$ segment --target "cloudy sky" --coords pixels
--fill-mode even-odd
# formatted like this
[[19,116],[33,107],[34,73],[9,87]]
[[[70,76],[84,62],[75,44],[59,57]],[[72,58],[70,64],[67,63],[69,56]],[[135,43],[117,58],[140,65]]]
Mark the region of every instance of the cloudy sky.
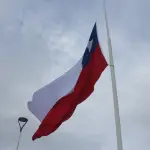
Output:
[[[69,149],[74,150],[116,150],[116,142],[114,114],[111,84],[109,66],[104,72],[95,87],[95,91],[88,99],[77,108],[72,118],[66,122],[53,134],[47,137],[44,137],[33,142],[31,139],[39,124],[35,117],[27,110],[27,102],[31,100],[34,91],[55,79],[73,66],[79,59],[83,53],[95,21],[97,21],[99,39],[105,57],[109,61],[107,45],[107,41],[102,2],[102,0],[9,0],[0,0],[0,103],[0,149],[5,150],[15,150],[19,134],[19,128],[17,122],[18,116],[23,116],[28,117],[29,121],[24,130],[20,145],[20,150],[65,150]],[[123,144],[124,150],[150,150],[150,96],[149,92],[150,86],[150,68],[150,34],[149,29],[150,23],[149,19],[150,9],[150,0],[107,0],[107,10],[115,64],[117,83],[119,102],[122,130]]]

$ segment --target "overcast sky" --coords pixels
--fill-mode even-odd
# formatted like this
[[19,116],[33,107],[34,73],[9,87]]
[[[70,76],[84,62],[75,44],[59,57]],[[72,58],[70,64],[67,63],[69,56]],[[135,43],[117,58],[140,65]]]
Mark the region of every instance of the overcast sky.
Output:
[[[101,77],[96,84],[94,93],[83,103],[77,108],[72,118],[63,124],[56,132],[51,135],[44,137],[33,142],[31,138],[38,127],[39,123],[35,117],[27,110],[27,102],[32,99],[32,95],[36,90],[60,76],[74,65],[80,58],[84,51],[94,24],[96,20],[97,22],[99,40],[104,54],[109,63],[106,32],[102,4],[102,0],[8,0],[0,0],[0,103],[0,150],[15,150],[19,134],[19,128],[17,122],[18,116],[23,116],[28,117],[29,121],[24,129],[20,145],[20,150],[112,150],[116,150],[116,141],[114,115],[112,92],[109,66],[103,73]],[[150,24],[149,18],[150,10],[150,0],[107,0],[107,10],[115,64],[117,83],[119,102],[123,142],[124,150],[150,150],[150,78],[150,34],[149,30]]]

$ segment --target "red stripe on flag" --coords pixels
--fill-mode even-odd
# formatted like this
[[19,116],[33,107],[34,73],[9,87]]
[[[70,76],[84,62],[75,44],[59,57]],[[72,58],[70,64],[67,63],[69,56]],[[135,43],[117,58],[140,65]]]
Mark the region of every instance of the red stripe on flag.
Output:
[[92,54],[89,64],[82,70],[76,85],[73,92],[64,97],[60,99],[48,113],[42,122],[38,129],[35,133],[32,138],[34,140],[43,136],[46,136],[50,134],[56,130],[62,123],[70,118],[74,112],[78,104],[79,104],[89,97],[94,90],[94,86],[96,82],[99,78],[102,73],[107,66],[108,65],[103,55],[99,46],[99,44],[96,49]]

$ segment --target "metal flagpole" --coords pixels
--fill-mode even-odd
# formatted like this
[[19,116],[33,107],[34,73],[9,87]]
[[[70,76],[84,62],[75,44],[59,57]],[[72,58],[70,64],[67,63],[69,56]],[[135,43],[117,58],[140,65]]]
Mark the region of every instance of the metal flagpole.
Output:
[[[16,150],[20,149],[19,148],[20,141],[22,133],[22,131],[24,127],[28,121],[28,119],[23,117],[19,117],[18,120],[19,125],[20,129],[20,131],[17,145]],[[20,122],[21,122],[25,123],[22,125],[22,127]]]
[[115,122],[116,128],[117,144],[117,146],[118,150],[123,150],[122,141],[121,126],[120,122],[119,109],[118,100],[117,91],[116,82],[115,73],[114,64],[113,57],[112,48],[110,35],[109,30],[107,16],[105,1],[106,0],[103,0],[104,14],[105,18],[105,22],[107,35],[109,55],[110,67],[111,76],[112,84],[112,90],[113,94],[114,106]]

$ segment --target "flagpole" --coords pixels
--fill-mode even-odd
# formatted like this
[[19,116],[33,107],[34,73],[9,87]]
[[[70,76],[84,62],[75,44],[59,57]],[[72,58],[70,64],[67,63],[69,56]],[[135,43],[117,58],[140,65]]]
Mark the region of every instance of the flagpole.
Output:
[[117,145],[117,149],[119,150],[123,150],[122,141],[121,125],[120,120],[119,110],[118,99],[117,93],[116,80],[115,74],[114,63],[112,49],[111,40],[109,30],[107,16],[105,1],[106,0],[103,0],[104,13],[105,21],[107,35],[108,49],[109,53],[110,69],[111,74],[112,86],[113,97],[114,105],[114,109],[115,121],[116,129]]

